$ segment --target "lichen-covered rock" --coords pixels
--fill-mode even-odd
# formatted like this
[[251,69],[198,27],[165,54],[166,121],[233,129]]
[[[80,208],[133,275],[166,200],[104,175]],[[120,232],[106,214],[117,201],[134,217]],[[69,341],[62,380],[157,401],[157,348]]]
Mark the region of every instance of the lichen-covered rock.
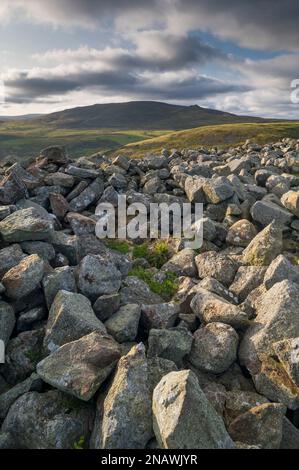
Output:
[[92,300],[96,300],[99,295],[106,294],[110,294],[118,291],[121,285],[121,273],[113,264],[100,256],[88,255],[81,260],[78,281],[78,288],[82,293]]
[[19,210],[13,213],[0,222],[0,233],[5,241],[10,242],[20,242],[28,240],[44,240],[48,238],[53,229],[53,223],[50,219],[45,217],[43,213],[32,206],[28,208]]
[[7,413],[14,402],[22,395],[30,391],[40,391],[42,387],[42,381],[36,373],[34,373],[22,382],[19,383],[0,395],[0,419],[5,419]]
[[50,355],[37,364],[37,372],[42,379],[47,383],[60,390],[68,393],[84,401],[89,401],[103,382],[113,370],[120,356],[120,350],[118,344],[109,336],[96,331],[75,341],[65,344]]
[[178,328],[164,329],[151,329],[149,333],[148,342],[148,356],[151,357],[157,357],[156,356],[171,360],[180,368],[183,360],[190,352],[193,340],[192,334],[185,328],[177,327]]
[[76,212],[81,212],[93,203],[97,202],[101,195],[104,189],[103,182],[101,178],[97,178],[88,186],[76,197],[71,200],[69,204],[70,210]]
[[33,254],[25,258],[16,266],[12,268],[6,273],[2,279],[2,282],[6,290],[6,294],[9,298],[18,299],[24,297],[38,287],[43,277],[45,270],[45,261],[37,255]]
[[207,202],[217,204],[230,198],[234,195],[234,189],[231,184],[229,180],[225,177],[223,176],[207,180],[203,187],[203,189]]
[[55,297],[59,290],[62,290],[72,292],[76,292],[77,290],[73,267],[66,266],[64,267],[59,267],[45,275],[42,281],[42,284],[47,305],[48,309],[50,309]]
[[250,243],[245,249],[243,253],[243,260],[245,264],[260,266],[266,266],[270,265],[273,260],[281,253],[282,249],[282,228],[274,222],[266,227],[260,232],[256,235]]
[[272,223],[272,221],[276,221],[281,224],[287,224],[291,222],[294,216],[288,211],[276,204],[269,201],[262,200],[255,203],[251,209],[251,213],[253,220],[260,223],[261,225],[266,226]]
[[198,271],[198,275],[200,279],[202,279],[208,276],[213,277],[227,287],[232,283],[238,268],[238,264],[233,260],[229,257],[220,253],[213,251],[207,251],[196,256],[195,261]]
[[246,219],[243,219],[236,222],[229,228],[226,239],[227,243],[233,245],[237,246],[246,247],[257,234],[257,231],[255,227],[251,222]]
[[0,252],[0,278],[2,278],[5,273],[10,269],[15,266],[26,256],[23,252],[19,244],[13,244],[11,245],[1,249]]
[[286,409],[284,406],[278,403],[267,403],[255,407],[237,417],[230,425],[228,429],[229,433],[234,440],[250,445],[255,445],[265,449],[276,449],[280,447],[282,436],[282,431],[283,419]]
[[197,272],[195,262],[195,258],[196,254],[194,250],[190,248],[185,248],[171,257],[172,258],[163,265],[162,270],[167,271],[173,272],[179,276],[183,276],[196,277]]
[[173,302],[168,303],[147,305],[142,305],[141,312],[141,317],[142,325],[145,331],[148,331],[153,328],[169,328],[174,326],[179,314],[180,310],[180,305]]
[[236,332],[231,326],[217,322],[208,324],[194,333],[194,339],[189,358],[190,362],[197,368],[204,371],[216,374],[222,373],[230,367],[237,357],[237,351],[239,340],[238,334]]
[[134,276],[128,276],[124,281],[122,287],[120,291],[121,299],[121,304],[133,303],[144,304],[160,304],[164,301],[159,295],[151,291],[149,287],[145,282],[138,278]]
[[73,398],[69,399],[66,395],[58,391],[51,390],[45,393],[30,392],[26,393],[19,397],[11,407],[2,426],[2,431],[11,434],[17,447],[25,449],[75,449],[80,442],[86,447],[88,446],[93,416],[93,411],[91,407]]
[[120,343],[132,341],[136,339],[141,312],[140,305],[136,304],[128,304],[123,306],[106,321],[105,324],[107,331],[110,334]]
[[264,276],[266,271],[266,267],[254,266],[240,266],[236,274],[235,278],[233,282],[230,286],[230,291],[237,296],[240,302],[243,302],[251,292],[263,283]]
[[102,321],[109,319],[109,317],[119,310],[120,304],[120,294],[118,293],[115,293],[111,294],[105,294],[99,297],[93,305],[93,309],[97,317],[98,318]]
[[276,259],[272,261],[265,274],[264,279],[264,283],[267,289],[270,289],[275,283],[280,282],[284,280],[288,280],[292,282],[299,283],[299,267],[294,265],[283,255],[279,255]]
[[2,340],[6,346],[12,333],[14,328],[16,319],[15,318],[14,310],[11,305],[5,302],[1,301],[0,302],[0,340]]
[[144,448],[152,436],[152,423],[151,400],[148,371],[143,344],[140,344],[133,347],[128,354],[120,359],[115,376],[105,399],[103,407],[103,416],[100,441],[102,449],[133,449]]
[[154,432],[160,448],[167,449],[206,449],[233,448],[234,445],[225,428],[223,421],[210,403],[201,389],[193,372],[189,370],[184,370],[176,372],[171,372],[163,377],[155,389],[153,395]]
[[44,344],[46,350],[52,352],[62,345],[78,339],[94,331],[105,332],[106,330],[104,325],[95,315],[92,309],[90,301],[83,295],[62,290],[60,290],[57,294],[51,307],[45,335]]
[[299,217],[299,192],[291,190],[282,195],[281,200],[281,202],[285,208],[289,210],[291,213],[297,217]]

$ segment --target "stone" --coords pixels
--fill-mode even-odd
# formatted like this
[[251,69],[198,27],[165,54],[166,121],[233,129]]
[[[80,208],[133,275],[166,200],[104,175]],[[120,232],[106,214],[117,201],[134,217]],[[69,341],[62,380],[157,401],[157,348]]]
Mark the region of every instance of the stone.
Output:
[[266,266],[270,265],[273,260],[281,253],[282,249],[282,227],[273,222],[266,227],[260,232],[256,236],[245,249],[243,253],[243,260],[245,264],[260,266]]
[[3,301],[0,301],[0,340],[4,342],[6,346],[12,333],[15,325],[15,321],[16,321],[13,307],[9,304]]
[[206,181],[206,178],[198,176],[190,176],[186,178],[184,187],[188,200],[193,203],[204,203],[205,201],[205,195],[203,189],[204,185]]
[[99,256],[91,255],[87,255],[82,260],[80,264],[78,280],[78,287],[81,292],[93,301],[96,300],[99,295],[115,293],[120,289],[121,283],[121,273],[115,266],[115,265],[108,261],[100,255]]
[[196,254],[194,250],[190,248],[185,248],[174,255],[163,265],[162,270],[172,272],[179,276],[185,276],[196,277],[197,272],[195,262],[195,258]]
[[42,356],[42,345],[44,334],[44,330],[41,328],[37,330],[22,332],[8,342],[5,353],[5,364],[3,364],[1,372],[6,381],[10,384],[14,385],[19,382],[23,381],[35,371],[36,365],[40,360]]
[[228,302],[219,296],[199,287],[196,294],[193,298],[190,305],[193,312],[199,318],[201,322],[207,323],[216,322],[224,323],[229,325],[236,329],[243,329],[249,326],[249,322],[247,314],[234,305]]
[[60,172],[56,172],[56,173],[49,174],[44,178],[44,182],[48,185],[50,186],[55,185],[64,187],[68,188],[72,188],[75,182],[75,181],[74,177],[68,174]]
[[23,209],[16,211],[0,222],[0,233],[5,241],[10,242],[20,242],[28,240],[44,240],[48,238],[53,229],[53,224],[51,220],[43,216],[40,211],[33,207],[31,208]]
[[225,371],[237,360],[237,351],[239,340],[238,333],[229,325],[217,322],[207,324],[207,325],[197,330],[194,334],[194,339],[189,357],[190,362],[197,368],[206,372],[217,374],[223,373]]
[[120,356],[120,349],[117,343],[109,336],[98,331],[95,331],[75,341],[65,344],[47,357],[37,364],[37,372],[43,381],[60,390],[70,394],[84,401],[89,401],[113,370]]
[[11,245],[1,249],[0,252],[0,278],[2,278],[5,273],[13,267],[17,265],[26,255],[23,252],[19,244],[13,244]]
[[281,200],[281,202],[285,208],[298,218],[299,216],[299,192],[291,190],[282,195]]
[[156,356],[170,360],[172,360],[178,367],[182,367],[182,361],[190,352],[193,340],[192,334],[185,328],[177,327],[178,328],[164,329],[151,329],[149,333],[148,342],[148,357],[156,357]]
[[240,441],[246,444],[252,445],[256,445],[264,449],[278,449],[280,446],[282,438],[282,429],[283,419],[286,409],[284,406],[278,403],[267,403],[255,407],[237,417],[230,425],[228,429],[230,436],[236,441]]
[[35,326],[41,327],[41,321],[45,319],[47,315],[46,309],[42,305],[41,307],[37,307],[27,311],[21,314],[20,315],[17,320],[17,324],[16,328],[18,333],[20,332],[27,331],[34,329],[35,329]]
[[49,239],[54,248],[56,252],[61,254],[65,256],[68,260],[71,265],[77,265],[79,260],[79,255],[81,251],[79,243],[81,239],[75,235],[69,235],[61,231],[54,231]]
[[286,279],[290,281],[295,283],[299,283],[299,267],[293,265],[284,255],[280,255],[276,258],[275,258],[267,269],[264,278],[264,283],[267,289],[270,289],[275,283],[280,282]]
[[25,258],[16,266],[10,269],[2,278],[2,282],[5,287],[7,297],[14,299],[19,299],[30,293],[39,286],[45,271],[45,262],[38,255],[34,254]]
[[119,310],[120,304],[120,297],[121,297],[119,293],[114,293],[112,294],[105,294],[99,297],[93,305],[93,309],[97,317],[98,318],[102,321],[108,320],[113,314]]
[[153,414],[154,431],[160,449],[204,449],[233,448],[234,444],[227,432],[221,418],[210,403],[201,389],[194,373],[188,369],[176,372],[171,372],[163,377],[155,389],[153,395]]
[[233,390],[229,391],[226,391],[225,397],[224,416],[225,422],[227,427],[239,416],[253,408],[269,402],[267,398],[255,392],[251,391]]
[[150,305],[153,304],[160,304],[164,301],[159,295],[151,291],[146,283],[140,279],[134,276],[128,276],[124,281],[122,287],[120,291],[121,299],[121,304],[124,305],[128,303],[146,304]]
[[200,279],[202,279],[208,276],[212,277],[221,282],[224,286],[229,287],[233,281],[238,268],[238,264],[228,256],[218,253],[214,251],[207,251],[196,256],[195,261],[198,271],[198,275]]
[[65,172],[69,175],[75,176],[77,178],[89,178],[94,179],[98,177],[100,173],[99,171],[91,168],[90,169],[86,168],[84,168],[74,165],[70,164],[65,170]]
[[246,247],[257,234],[257,231],[254,225],[250,221],[243,219],[234,223],[229,229],[227,234],[226,241],[229,244],[236,246]]
[[97,178],[88,186],[76,197],[71,200],[69,204],[70,210],[76,212],[81,212],[92,204],[97,202],[103,192],[104,188],[103,182],[101,178]]
[[217,204],[230,198],[234,195],[234,190],[229,180],[223,176],[218,177],[207,180],[203,186],[203,190],[208,203]]
[[45,348],[50,352],[54,351],[64,344],[74,341],[94,331],[106,332],[105,326],[98,320],[93,311],[89,300],[81,294],[60,290],[56,296],[49,312],[49,317],[46,329],[44,344]]
[[127,355],[122,357],[118,364],[115,376],[104,401],[103,410],[103,416],[100,441],[102,449],[144,449],[152,436],[152,423],[151,400],[148,373],[148,367],[145,355],[144,346],[140,344],[131,349]]
[[176,365],[173,361],[164,358],[158,357],[149,357],[147,359],[150,389],[152,393],[154,389],[158,384],[162,378],[170,372],[179,370]]
[[93,412],[90,406],[78,401],[74,398],[68,399],[66,395],[58,391],[52,390],[45,393],[31,392],[26,393],[17,399],[11,407],[2,426],[2,431],[11,433],[18,448],[27,449],[74,449],[77,442],[82,442],[87,448],[90,435],[90,423],[93,418]]
[[244,302],[244,301],[251,292],[262,284],[266,271],[266,267],[254,266],[240,266],[236,274],[235,278],[233,282],[230,286],[230,291],[237,296],[240,302]]
[[202,288],[216,294],[231,303],[238,304],[238,297],[232,292],[228,289],[222,284],[218,281],[212,277],[206,277],[200,281],[196,286],[191,289],[190,294],[191,294],[195,295],[198,288]]
[[141,312],[141,318],[142,326],[145,331],[148,331],[153,328],[157,329],[160,328],[169,328],[174,326],[177,319],[180,311],[180,307],[178,304],[171,302],[167,303],[147,305],[142,305]]
[[299,431],[285,416],[283,420],[282,431],[282,438],[280,446],[280,449],[298,449],[299,447]]
[[62,220],[69,210],[69,204],[62,194],[54,193],[50,193],[52,194],[49,194],[50,205],[52,213],[60,220]]
[[274,343],[272,346],[274,352],[278,359],[280,363],[286,371],[289,376],[299,388],[299,339],[297,336],[296,338],[284,339]]
[[22,382],[19,383],[2,394],[0,394],[0,420],[4,420],[10,408],[15,401],[22,395],[30,391],[39,391],[41,388],[41,381],[36,373],[34,373]]
[[292,222],[293,216],[290,212],[281,207],[274,203],[267,201],[257,201],[252,207],[250,212],[252,217],[254,221],[258,222],[264,226],[268,226],[272,221],[276,221],[282,224],[288,224]]
[[49,243],[41,241],[26,241],[21,243],[22,250],[26,253],[30,255],[35,254],[39,255],[38,256],[46,261],[52,261],[55,257],[55,251],[52,245]]
[[47,161],[52,163],[63,164],[67,162],[67,158],[65,148],[62,146],[50,146],[41,150],[40,155],[39,154],[40,159],[46,159]]
[[115,338],[117,342],[121,343],[135,340],[137,335],[141,311],[140,305],[136,304],[128,304],[123,306],[106,321],[105,324],[107,331],[110,334]]
[[96,223],[92,218],[84,216],[84,215],[72,212],[69,212],[66,217],[68,222],[69,222],[71,227],[74,234],[78,236],[84,235],[93,234],[95,233],[95,229]]
[[48,273],[43,277],[42,284],[46,302],[48,308],[49,310],[58,291],[62,290],[72,292],[77,292],[76,283],[74,273],[74,269],[68,266],[63,267],[59,267]]

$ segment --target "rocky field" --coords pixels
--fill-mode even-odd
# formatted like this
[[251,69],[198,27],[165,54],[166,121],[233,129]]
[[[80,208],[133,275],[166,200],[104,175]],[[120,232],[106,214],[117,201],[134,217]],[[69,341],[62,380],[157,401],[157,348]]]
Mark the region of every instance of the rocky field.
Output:
[[[225,151],[204,149],[167,151],[138,160],[120,156],[112,160],[100,155],[72,160],[61,147],[48,147],[25,169],[19,163],[1,169],[0,180],[0,338],[6,347],[5,363],[0,366],[0,449],[72,449],[161,448],[166,449],[271,448],[299,448],[299,176],[299,140],[284,139],[278,143],[261,146],[251,143]],[[95,235],[95,207],[99,201],[117,204],[118,194],[126,194],[128,203],[142,202],[148,207],[151,202],[204,203],[203,246],[197,250],[186,248],[186,240],[100,240]]]

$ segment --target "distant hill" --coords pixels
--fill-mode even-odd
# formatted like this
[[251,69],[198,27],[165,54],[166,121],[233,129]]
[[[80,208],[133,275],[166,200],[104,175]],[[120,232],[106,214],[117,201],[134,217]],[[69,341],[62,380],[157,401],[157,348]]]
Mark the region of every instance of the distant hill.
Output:
[[217,124],[241,122],[263,122],[263,118],[258,118],[242,116],[207,108],[203,108],[197,105],[187,106],[176,105],[159,102],[149,101],[133,101],[133,102],[101,104],[70,109],[42,116],[32,121],[40,124],[44,124],[66,129],[66,128],[79,129],[107,129],[130,130],[134,129],[153,130],[175,130],[186,129],[211,124]]
[[25,114],[27,115],[9,116],[0,116],[0,121],[15,121],[26,120],[30,120],[38,118],[39,117],[43,115],[41,114]]
[[114,154],[123,154],[136,157],[142,157],[149,153],[159,153],[163,148],[172,149],[177,149],[190,148],[195,149],[202,146],[209,147],[215,146],[222,147],[236,146],[242,144],[248,139],[261,144],[273,142],[277,141],[285,137],[299,139],[299,122],[274,122],[272,123],[248,123],[226,124],[211,126],[206,126],[180,131],[167,133],[167,134],[141,141],[128,144],[117,150]]

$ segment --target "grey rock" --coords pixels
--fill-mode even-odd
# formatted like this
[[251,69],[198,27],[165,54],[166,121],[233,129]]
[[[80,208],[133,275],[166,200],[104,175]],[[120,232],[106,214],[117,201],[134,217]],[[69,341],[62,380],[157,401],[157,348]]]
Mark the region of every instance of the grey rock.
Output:
[[204,371],[216,374],[222,373],[226,370],[236,361],[239,338],[235,330],[229,325],[217,322],[208,324],[194,333],[194,339],[189,358],[190,362],[197,368]]
[[34,208],[28,208],[19,210],[13,213],[0,222],[0,232],[4,240],[8,242],[19,242],[29,240],[43,240],[48,238],[53,229],[53,224],[50,219],[42,216],[41,212]]
[[141,316],[142,326],[145,331],[148,331],[153,328],[168,328],[173,327],[178,317],[180,310],[180,306],[172,301],[168,303],[157,304],[147,305],[142,305],[141,312]]
[[280,207],[274,203],[266,201],[258,201],[252,206],[251,211],[252,219],[264,226],[269,225],[272,221],[276,220],[278,222],[282,224],[288,224],[292,222],[293,216],[290,212]]
[[122,287],[120,291],[121,299],[121,304],[124,305],[128,303],[147,304],[160,304],[164,301],[159,295],[151,291],[147,284],[145,282],[134,276],[128,276],[124,281]]
[[93,309],[97,317],[98,318],[102,321],[104,321],[108,319],[119,309],[120,305],[120,294],[118,293],[115,293],[111,294],[105,294],[99,297],[93,305]]
[[275,260],[274,259],[268,268],[267,268],[264,279],[264,283],[267,289],[270,289],[275,283],[280,282],[286,279],[290,281],[295,283],[299,283],[299,267],[294,265],[283,255],[279,255]]
[[169,449],[204,449],[233,448],[234,445],[225,428],[223,421],[203,393],[193,372],[188,370],[176,372],[171,372],[163,377],[155,389],[153,395],[154,432],[160,448]]
[[104,187],[102,179],[97,178],[86,188],[76,197],[71,200],[69,204],[70,210],[76,212],[81,212],[89,206],[97,201],[103,193]]
[[4,393],[0,395],[0,419],[4,420],[9,410],[9,409],[16,400],[22,395],[30,391],[38,391],[41,387],[41,381],[36,373],[34,373],[22,382],[19,383]]
[[229,180],[225,177],[221,176],[207,181],[206,182],[203,187],[206,199],[208,203],[217,204],[230,198],[234,195],[234,190]]
[[243,262],[247,264],[259,266],[267,266],[281,253],[282,249],[282,228],[277,223],[273,222],[266,227],[260,232],[256,236],[245,249],[243,253]]
[[55,251],[52,245],[49,243],[41,241],[26,241],[21,243],[22,250],[26,253],[30,255],[32,254],[36,254],[40,256],[40,258],[45,259],[43,260],[49,261],[53,260],[55,257]]
[[254,225],[246,219],[243,219],[236,222],[229,228],[226,239],[227,243],[232,245],[246,247],[257,234],[257,231]]
[[33,325],[37,325],[40,326],[41,322],[41,321],[45,319],[47,315],[46,310],[43,305],[42,307],[37,307],[25,312],[21,314],[20,315],[17,320],[17,333],[21,332],[26,331],[33,329],[35,329]]
[[232,282],[234,278],[238,268],[238,264],[233,260],[229,257],[220,253],[213,251],[207,251],[209,252],[202,253],[196,256],[195,261],[198,271],[199,278],[202,279],[208,276],[213,277],[227,287],[229,287]]
[[45,348],[50,352],[54,351],[64,344],[78,339],[94,331],[105,332],[106,330],[101,321],[97,319],[92,309],[90,302],[87,298],[80,294],[60,290],[57,294],[51,307],[49,315],[44,342]]
[[45,261],[38,256],[34,254],[29,256],[25,258],[16,266],[12,268],[6,273],[2,279],[2,282],[5,287],[6,291],[6,295],[10,298],[15,299],[19,299],[25,296],[31,292],[37,287],[38,287],[41,281],[45,271]]
[[14,310],[11,305],[5,302],[1,301],[0,302],[0,338],[4,343],[6,345],[13,331],[15,324],[15,317]]
[[77,290],[73,267],[66,266],[64,267],[59,267],[45,275],[42,281],[43,288],[47,306],[49,310],[55,297],[59,290],[62,290],[72,292],[76,292]]
[[266,267],[254,266],[240,266],[237,272],[234,280],[229,289],[234,294],[238,297],[240,302],[243,302],[251,292],[263,283],[264,276],[266,271]]
[[105,324],[107,331],[110,334],[115,338],[117,342],[121,343],[130,341],[134,341],[136,339],[141,311],[140,305],[136,304],[128,304],[123,306],[106,321]]
[[0,278],[2,278],[5,273],[10,269],[18,264],[25,256],[19,244],[13,244],[11,245],[1,249],[0,252]]
[[151,329],[149,333],[148,342],[148,356],[151,357],[157,357],[156,356],[170,360],[172,360],[178,367],[182,367],[182,361],[190,352],[193,340],[192,334],[186,328],[176,327],[178,328],[164,329]]
[[195,258],[196,254],[194,250],[190,248],[186,248],[172,256],[172,258],[163,265],[162,270],[167,271],[173,272],[179,276],[186,276],[195,277],[197,273],[195,262]]

